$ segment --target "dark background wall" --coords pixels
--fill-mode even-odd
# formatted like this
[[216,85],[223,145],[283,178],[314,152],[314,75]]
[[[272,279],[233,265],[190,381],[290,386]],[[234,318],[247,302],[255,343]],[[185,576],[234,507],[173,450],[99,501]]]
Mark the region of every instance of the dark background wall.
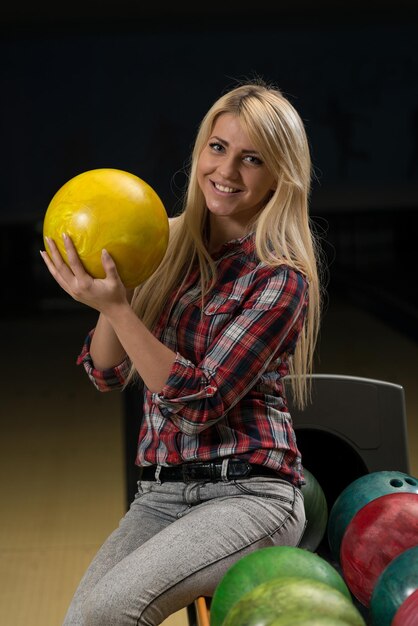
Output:
[[168,213],[174,212],[185,182],[184,170],[200,119],[221,92],[243,78],[258,75],[277,83],[303,116],[311,144],[315,176],[311,205],[312,216],[322,233],[330,270],[329,288],[374,311],[416,337],[418,303],[416,292],[416,231],[418,208],[418,20],[412,2],[320,3],[297,2],[290,7],[278,3],[273,7],[261,4],[183,7],[97,2],[77,2],[52,8],[33,3],[5,7],[0,23],[1,101],[1,144],[0,262],[4,276],[1,313],[34,312],[63,297],[47,275],[38,253],[42,245],[42,220],[49,202],[58,188],[77,173],[99,167],[113,167],[131,171],[151,184],[164,201]]

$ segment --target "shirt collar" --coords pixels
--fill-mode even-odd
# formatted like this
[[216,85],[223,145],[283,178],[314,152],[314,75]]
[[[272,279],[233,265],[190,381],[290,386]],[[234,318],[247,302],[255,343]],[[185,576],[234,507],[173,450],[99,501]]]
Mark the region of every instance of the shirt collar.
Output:
[[248,255],[253,253],[255,249],[255,232],[253,231],[241,237],[230,240],[222,244],[218,250],[211,254],[214,260],[218,260],[226,256],[230,256],[233,254],[241,254]]

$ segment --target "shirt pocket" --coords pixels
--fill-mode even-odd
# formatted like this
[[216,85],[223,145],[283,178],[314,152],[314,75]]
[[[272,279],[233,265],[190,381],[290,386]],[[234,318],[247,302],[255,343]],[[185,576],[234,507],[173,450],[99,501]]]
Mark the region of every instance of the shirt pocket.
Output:
[[230,315],[234,314],[240,305],[240,300],[223,295],[216,295],[208,302],[204,308],[204,314],[208,316],[220,315],[222,314],[226,315]]
[[203,310],[203,314],[199,331],[199,343],[198,348],[202,358],[209,346],[222,334],[225,329],[238,315],[241,304],[239,300],[223,295],[216,295],[209,300]]

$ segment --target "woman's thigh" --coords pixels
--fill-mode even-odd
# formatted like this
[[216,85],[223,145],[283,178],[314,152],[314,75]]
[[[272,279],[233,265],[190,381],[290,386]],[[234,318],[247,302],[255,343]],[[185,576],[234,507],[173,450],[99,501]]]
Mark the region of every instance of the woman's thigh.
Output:
[[[276,545],[298,545],[304,529],[305,518],[302,493],[285,481],[258,477],[226,483],[153,484],[151,493],[139,500],[138,513],[142,510],[148,513],[159,499],[159,494],[172,488],[183,490],[177,501],[173,521],[129,553],[102,577],[84,603],[84,625],[122,625],[155,626],[161,623],[167,616],[189,604],[200,595],[211,596],[221,577],[236,560],[258,548]],[[147,520],[141,512],[136,522],[146,524]]]
[[99,581],[120,562],[168,525],[188,509],[188,505],[177,498],[175,493],[166,490],[154,497],[152,493],[153,483],[138,483],[138,491],[127,512],[121,520],[118,527],[108,537],[96,554],[81,580],[75,593],[64,620],[64,626],[83,626],[87,623],[84,618],[82,608],[87,598],[95,593],[95,588]]

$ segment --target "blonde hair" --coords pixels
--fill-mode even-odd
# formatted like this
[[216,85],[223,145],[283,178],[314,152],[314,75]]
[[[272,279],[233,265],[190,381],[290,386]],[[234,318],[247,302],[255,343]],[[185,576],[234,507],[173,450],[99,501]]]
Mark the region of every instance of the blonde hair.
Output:
[[153,327],[165,306],[169,306],[168,298],[182,283],[196,262],[200,269],[202,298],[216,281],[216,269],[205,245],[205,232],[207,220],[207,210],[204,197],[198,185],[196,171],[198,159],[210,136],[216,119],[222,114],[229,113],[237,117],[271,173],[275,176],[277,187],[274,193],[249,229],[254,230],[257,255],[261,261],[271,266],[287,265],[303,273],[309,284],[309,300],[306,320],[294,353],[290,358],[290,379],[295,404],[303,409],[309,395],[309,375],[313,368],[313,358],[318,335],[321,309],[321,290],[318,272],[319,262],[319,251],[308,213],[308,203],[311,180],[311,163],[309,147],[304,125],[298,113],[278,88],[259,80],[239,85],[223,95],[212,105],[200,124],[192,154],[188,185],[180,214],[170,220],[170,236],[166,255],[154,274],[136,289],[132,305],[137,314],[149,328]]

